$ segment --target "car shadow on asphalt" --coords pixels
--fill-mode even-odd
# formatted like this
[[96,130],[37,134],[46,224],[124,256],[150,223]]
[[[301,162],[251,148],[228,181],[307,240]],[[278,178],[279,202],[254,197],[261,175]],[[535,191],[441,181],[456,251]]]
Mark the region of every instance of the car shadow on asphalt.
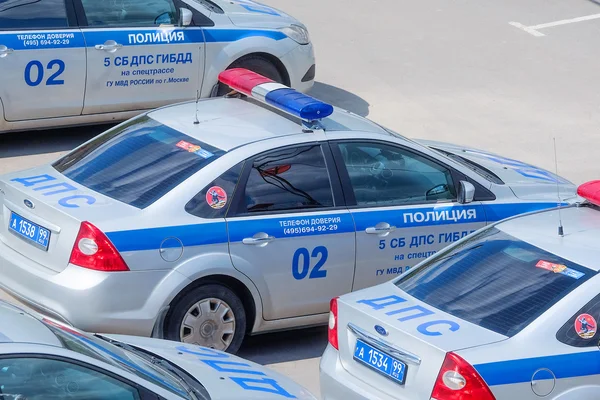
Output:
[[247,337],[237,355],[252,361],[263,365],[281,363],[313,358],[321,357],[328,343],[326,326],[271,333]]
[[113,126],[108,124],[85,126],[68,128],[19,132],[13,132],[0,134],[0,158],[17,157],[36,155],[40,154],[61,152],[71,150],[76,147]]
[[368,116],[370,104],[359,96],[340,88],[320,82],[315,82],[314,87],[307,93],[310,95],[320,100],[349,111],[364,117]]

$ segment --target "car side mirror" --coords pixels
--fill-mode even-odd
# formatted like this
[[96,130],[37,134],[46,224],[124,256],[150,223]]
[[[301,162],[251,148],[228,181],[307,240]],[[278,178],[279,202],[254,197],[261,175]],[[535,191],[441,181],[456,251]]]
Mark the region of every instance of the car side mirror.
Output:
[[446,193],[450,190],[447,184],[441,184],[429,189],[426,193],[426,198],[429,199],[432,197]]
[[473,201],[475,193],[475,189],[474,185],[469,182],[465,181],[460,181],[459,188],[458,199],[458,203],[463,204],[471,203]]
[[192,13],[189,9],[185,8],[180,8],[180,11],[179,26],[184,27],[182,26],[187,26],[191,25],[193,17]]

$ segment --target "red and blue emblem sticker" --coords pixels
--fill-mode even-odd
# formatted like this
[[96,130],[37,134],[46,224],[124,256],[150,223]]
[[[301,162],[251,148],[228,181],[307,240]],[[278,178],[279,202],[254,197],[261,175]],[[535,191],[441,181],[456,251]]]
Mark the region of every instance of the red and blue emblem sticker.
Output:
[[536,267],[564,275],[575,279],[579,279],[585,275],[584,273],[567,267],[566,265],[548,262],[549,261],[539,260]]
[[201,146],[193,144],[183,140],[180,140],[176,145],[176,147],[180,148],[187,151],[191,153],[193,153],[205,159],[207,159],[213,156],[214,156],[214,154],[202,148]]
[[222,209],[226,205],[228,197],[224,189],[218,186],[214,186],[209,188],[206,194],[206,201],[211,208],[216,209]]
[[597,324],[595,319],[589,314],[581,314],[576,317],[574,324],[575,330],[578,335],[583,339],[589,339],[593,338],[596,332],[597,328]]

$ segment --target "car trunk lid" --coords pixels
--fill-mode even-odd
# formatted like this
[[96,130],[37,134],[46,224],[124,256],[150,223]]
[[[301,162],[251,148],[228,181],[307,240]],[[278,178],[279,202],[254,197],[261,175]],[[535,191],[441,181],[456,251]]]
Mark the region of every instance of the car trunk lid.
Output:
[[135,209],[90,190],[65,177],[49,165],[2,176],[0,180],[0,239],[13,250],[43,266],[57,272],[64,270],[68,265],[72,249],[82,221],[89,221],[101,227],[101,221],[107,218],[118,218]]
[[[416,299],[397,288],[391,282],[352,294],[344,296],[338,301],[338,322],[339,352],[342,365],[349,373],[394,398],[429,399],[437,377],[447,352],[474,347],[505,340],[506,336],[501,335],[458,318],[434,308]],[[356,360],[355,355],[357,340],[365,342],[377,350],[389,355],[406,364],[406,377],[403,385]]]

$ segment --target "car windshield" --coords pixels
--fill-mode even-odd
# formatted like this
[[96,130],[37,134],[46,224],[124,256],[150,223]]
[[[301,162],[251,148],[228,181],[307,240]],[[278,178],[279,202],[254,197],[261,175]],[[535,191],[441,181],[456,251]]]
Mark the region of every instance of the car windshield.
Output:
[[223,14],[224,12],[222,8],[212,1],[208,0],[194,0],[195,2],[200,4],[210,11],[212,11],[219,14]]
[[472,161],[465,158],[449,152],[435,148],[431,148],[434,150],[459,163],[475,172],[482,177],[491,182],[500,185],[504,185],[504,183],[498,176],[488,169]]
[[54,333],[66,349],[91,357],[124,369],[173,393],[187,399],[192,399],[189,393],[183,385],[172,375],[163,369],[144,358],[136,354],[122,349],[112,344],[107,341],[84,333],[49,321],[43,321],[46,327]]
[[146,115],[118,126],[76,149],[53,164],[56,170],[74,181],[90,189],[122,202],[141,209],[148,207],[185,180],[225,153],[224,151],[197,140],[152,119]]
[[594,271],[519,240],[496,228],[490,228],[475,235],[461,244],[433,257],[411,273],[400,279],[395,283],[401,290],[430,305],[454,316],[509,337],[515,335],[569,293],[594,275]]

